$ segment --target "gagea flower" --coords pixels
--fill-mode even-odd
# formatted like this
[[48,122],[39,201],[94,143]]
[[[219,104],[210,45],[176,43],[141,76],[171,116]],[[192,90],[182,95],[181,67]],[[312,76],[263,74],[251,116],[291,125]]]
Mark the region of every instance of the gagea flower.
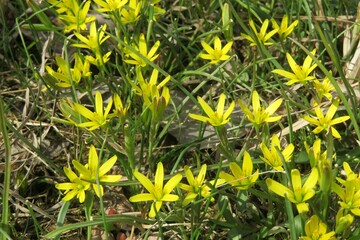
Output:
[[196,120],[197,120],[210,124],[215,127],[224,125],[225,124],[230,121],[230,115],[232,112],[235,106],[235,102],[233,101],[230,105],[228,109],[224,112],[224,109],[226,97],[225,94],[222,93],[219,98],[218,104],[217,106],[217,110],[215,111],[200,97],[198,97],[198,101],[204,111],[208,117],[202,116],[203,115],[191,114],[190,112],[189,117],[190,117]]
[[[268,33],[267,32],[266,34],[269,23],[269,20],[267,19],[264,21],[259,32],[258,32],[254,23],[252,19],[250,19],[249,22],[249,24],[255,35],[255,36],[260,43],[264,45],[272,45],[273,43],[267,41],[272,37],[272,36],[278,32],[278,29],[275,29],[271,31]],[[256,41],[252,36],[242,33],[241,32],[241,36],[242,36],[249,41],[250,41],[250,46],[256,46]]]
[[304,116],[303,119],[311,124],[318,126],[313,130],[313,134],[317,134],[325,130],[328,134],[330,130],[332,135],[332,136],[336,138],[341,138],[339,132],[332,126],[346,121],[351,118],[348,116],[344,116],[333,119],[334,116],[337,110],[339,104],[339,100],[337,99],[332,103],[327,112],[325,116],[324,116],[322,111],[320,107],[316,106],[314,110],[316,115],[316,118],[308,116]]
[[334,237],[335,233],[336,232],[332,231],[328,232],[326,224],[321,221],[316,215],[314,215],[306,222],[305,226],[305,230],[306,236],[302,236],[301,235],[300,240],[335,240],[336,238]]
[[229,51],[230,50],[233,43],[232,41],[231,41],[224,46],[224,48],[222,48],[222,45],[220,40],[219,37],[216,36],[214,40],[214,48],[210,47],[206,42],[202,41],[201,40],[201,44],[206,52],[208,53],[206,54],[200,54],[199,57],[207,60],[211,60],[210,64],[215,64],[221,61],[224,61],[230,58],[230,56],[228,55],[226,55]]
[[282,40],[286,39],[286,37],[292,33],[294,29],[298,24],[299,22],[300,21],[296,20],[291,24],[288,27],[288,16],[286,15],[284,15],[281,22],[280,27],[277,23],[273,18],[271,21],[274,29],[278,29],[277,32],[280,38],[280,40]]
[[93,189],[97,196],[100,197],[104,195],[103,186],[97,184],[97,179],[100,184],[107,182],[115,182],[119,181],[122,177],[121,175],[106,175],[107,172],[109,172],[116,162],[117,158],[115,155],[106,161],[100,166],[98,155],[94,146],[92,144],[90,147],[88,160],[88,164],[83,165],[76,160],[71,161],[80,174],[80,179],[88,182],[92,184]]
[[182,174],[177,174],[174,176],[163,186],[164,174],[164,170],[163,166],[160,161],[157,165],[157,169],[155,175],[155,180],[154,184],[145,176],[139,172],[135,170],[133,174],[136,179],[144,186],[148,193],[143,193],[130,197],[129,202],[153,201],[149,214],[149,218],[154,218],[160,210],[163,202],[176,201],[179,199],[179,196],[171,193],[174,188],[178,185],[182,178]]
[[66,167],[64,167],[64,171],[67,177],[69,178],[70,182],[66,183],[59,183],[55,185],[56,188],[60,190],[65,190],[64,195],[65,193],[65,195],[62,200],[65,201],[69,201],[75,197],[76,196],[79,200],[80,203],[83,203],[85,200],[85,191],[89,189],[90,185],[90,183],[82,180],[70,169]]
[[220,172],[220,178],[224,180],[229,184],[230,184],[240,190],[246,190],[252,186],[256,181],[259,175],[259,170],[256,170],[253,174],[253,163],[249,153],[245,152],[244,154],[242,167],[240,167],[237,163],[233,162],[229,164],[232,175],[229,174],[224,172]]
[[119,10],[129,1],[127,0],[104,0],[106,1],[100,0],[94,0],[94,2],[98,4],[102,8],[95,9],[99,12],[114,12]]
[[244,106],[246,105],[240,101],[239,100],[239,104],[244,113],[247,117],[249,121],[253,123],[255,127],[259,127],[261,125],[266,122],[275,122],[280,120],[282,116],[277,116],[271,117],[276,111],[280,106],[282,102],[282,99],[279,99],[272,103],[265,109],[260,105],[260,101],[258,93],[254,90],[252,94],[252,100],[253,112],[250,111],[248,107]]
[[[307,82],[315,79],[315,77],[310,75],[317,66],[317,64],[310,65],[312,64],[312,59],[310,55],[306,57],[302,66],[297,65],[295,61],[289,53],[286,53],[287,60],[292,71],[293,72],[286,71],[282,69],[276,69],[272,71],[272,72],[282,76],[289,79],[289,81],[285,84],[287,85],[291,85],[295,83],[300,83],[305,85]],[[315,48],[311,53],[313,56],[316,52]]]
[[289,188],[278,182],[270,178],[266,179],[266,183],[269,189],[273,192],[282,197],[286,197],[289,201],[296,204],[297,209],[299,213],[304,213],[309,211],[306,201],[312,198],[315,194],[314,188],[317,183],[318,177],[318,172],[317,168],[313,168],[309,176],[303,186],[302,183],[301,176],[299,170],[295,169],[292,169],[291,174],[292,186]]

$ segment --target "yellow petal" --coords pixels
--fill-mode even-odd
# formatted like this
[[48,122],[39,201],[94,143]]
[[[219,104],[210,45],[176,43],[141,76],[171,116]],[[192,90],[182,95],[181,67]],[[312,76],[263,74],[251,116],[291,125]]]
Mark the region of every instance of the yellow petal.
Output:
[[137,202],[148,201],[155,200],[154,196],[152,194],[148,193],[141,193],[143,194],[138,194],[130,197],[129,200],[131,202]]
[[141,173],[137,171],[134,171],[133,174],[136,179],[143,185],[148,192],[154,194],[154,186],[150,180],[145,176]]
[[163,191],[164,194],[168,194],[178,185],[182,178],[182,175],[181,174],[177,174],[171,178],[165,185]]

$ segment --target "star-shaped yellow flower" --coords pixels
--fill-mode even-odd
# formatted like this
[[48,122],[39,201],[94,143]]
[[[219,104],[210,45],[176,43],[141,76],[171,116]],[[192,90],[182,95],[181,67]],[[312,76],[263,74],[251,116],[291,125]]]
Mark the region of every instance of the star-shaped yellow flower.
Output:
[[213,48],[203,41],[201,41],[201,44],[206,52],[208,53],[206,54],[200,54],[199,57],[207,60],[211,60],[210,64],[215,64],[221,61],[224,61],[230,58],[230,56],[228,55],[226,55],[229,51],[230,50],[233,43],[232,41],[228,42],[222,49],[222,45],[220,40],[219,37],[216,36],[214,40],[214,48]]
[[220,178],[240,190],[245,190],[251,187],[256,181],[259,175],[259,170],[256,170],[253,174],[253,163],[250,155],[247,151],[244,154],[242,166],[241,168],[237,163],[233,162],[229,164],[232,175],[229,174],[224,172],[220,172]]
[[111,182],[115,182],[119,181],[122,177],[121,175],[106,175],[114,165],[118,159],[115,155],[106,161],[99,167],[99,159],[95,148],[92,144],[89,151],[88,162],[84,167],[79,161],[75,160],[71,161],[80,174],[80,179],[91,183],[94,191],[98,197],[104,196],[103,186],[96,184],[98,178],[99,183]]
[[[287,60],[292,71],[293,72],[286,71],[282,69],[276,69],[272,71],[272,72],[289,79],[289,81],[285,84],[287,85],[291,85],[295,83],[307,84],[305,83],[309,81],[316,79],[314,78],[316,77],[310,75],[312,72],[317,66],[317,64],[315,64],[311,65],[313,60],[312,59],[310,55],[306,57],[302,66],[297,65],[297,64],[293,58],[289,53],[286,53]],[[316,49],[310,52],[312,53],[310,54],[315,55],[316,51]]]
[[172,190],[178,185],[182,178],[182,174],[177,174],[174,176],[163,186],[164,174],[164,170],[163,166],[160,161],[157,165],[157,169],[155,175],[155,180],[154,184],[145,176],[139,172],[135,170],[133,174],[136,179],[142,184],[149,193],[143,193],[130,197],[129,202],[153,201],[149,214],[149,218],[154,218],[159,211],[161,207],[163,202],[173,201],[177,201],[179,198],[179,196],[171,193]]
[[250,111],[248,107],[244,106],[246,105],[240,101],[239,100],[239,104],[244,113],[247,117],[249,121],[253,123],[255,127],[260,127],[263,123],[268,122],[275,122],[280,120],[282,116],[277,116],[271,117],[276,111],[280,106],[282,102],[282,99],[279,99],[272,103],[265,109],[260,105],[260,101],[259,96],[256,90],[254,90],[252,94],[252,100],[253,112]]
[[276,31],[280,38],[280,40],[284,40],[287,36],[291,34],[296,26],[297,26],[299,22],[300,21],[296,20],[291,24],[288,27],[288,16],[286,15],[284,15],[281,22],[280,27],[274,19],[271,20],[273,28],[275,29],[279,29]]
[[[328,77],[325,77],[321,83],[319,80],[315,79],[313,82],[316,92],[318,99],[317,99],[319,103],[321,102],[323,97],[327,98],[330,102],[332,100],[332,96],[331,92],[336,89],[334,87],[333,85],[332,85]],[[330,72],[331,74],[331,71]]]
[[89,189],[90,185],[90,183],[82,180],[70,169],[66,167],[64,167],[64,171],[67,177],[69,178],[70,182],[66,183],[59,183],[55,185],[56,188],[60,190],[65,190],[64,195],[65,193],[65,195],[62,200],[65,201],[69,201],[75,197],[76,196],[79,200],[80,203],[83,203],[85,200],[85,191]]
[[289,201],[296,204],[297,209],[299,213],[304,213],[309,211],[306,201],[312,198],[315,194],[314,188],[317,183],[318,177],[318,172],[317,168],[313,168],[309,176],[303,186],[302,184],[300,172],[296,169],[292,169],[291,174],[292,186],[289,188],[274,180],[270,178],[266,179],[266,183],[269,189],[273,192],[282,197],[286,197]]
[[129,1],[127,0],[94,0],[94,2],[100,6],[102,7],[97,9],[95,9],[99,12],[114,12],[119,10]]
[[140,34],[138,46],[133,45],[133,48],[138,51],[138,53],[127,51],[128,53],[127,55],[133,59],[126,59],[123,61],[129,64],[137,65],[143,67],[145,67],[149,64],[142,59],[138,56],[139,53],[150,61],[152,62],[156,59],[158,58],[159,54],[154,55],[158,49],[160,45],[160,41],[157,41],[152,47],[148,53],[148,50],[147,45],[144,34]]
[[346,121],[351,118],[348,116],[344,116],[333,119],[334,116],[337,110],[339,104],[339,100],[337,99],[332,103],[327,112],[325,116],[324,116],[322,111],[320,107],[316,106],[314,110],[316,115],[316,118],[315,118],[308,116],[304,116],[303,119],[312,124],[317,126],[313,131],[314,134],[317,134],[323,131],[329,132],[330,130],[334,138],[341,138],[339,132],[332,126]]
[[189,117],[190,117],[196,120],[197,120],[210,124],[215,127],[224,125],[225,124],[230,121],[230,115],[232,112],[235,106],[235,102],[233,101],[230,105],[228,109],[227,109],[224,114],[224,109],[226,97],[225,94],[222,93],[219,98],[218,104],[217,106],[217,110],[215,111],[200,97],[197,98],[199,103],[204,111],[208,117],[202,116],[203,115],[191,114],[190,112]]
[[305,228],[305,230],[306,236],[302,236],[301,235],[300,240],[334,240],[337,238],[332,236],[336,235],[334,231],[327,232],[327,228],[326,224],[321,221],[316,215],[313,215],[310,219],[306,221]]
[[136,22],[139,18],[140,16],[140,12],[142,5],[142,1],[138,2],[137,0],[129,0],[128,4],[124,6],[121,10],[121,21],[123,24],[127,24]]
[[[269,20],[267,19],[264,21],[259,32],[258,32],[254,23],[250,18],[249,23],[249,24],[255,35],[258,41],[264,45],[272,45],[273,43],[267,41],[272,37],[272,36],[278,32],[278,29],[275,29],[271,31],[268,33],[266,33],[269,24]],[[246,34],[242,33],[241,32],[241,36],[242,36],[249,41],[250,41],[250,46],[256,46],[256,40],[252,37]]]

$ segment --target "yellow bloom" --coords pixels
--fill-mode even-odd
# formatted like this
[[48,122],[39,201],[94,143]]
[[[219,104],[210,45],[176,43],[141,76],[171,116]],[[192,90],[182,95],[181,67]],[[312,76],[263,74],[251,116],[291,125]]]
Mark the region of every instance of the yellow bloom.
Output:
[[76,160],[71,161],[80,174],[80,179],[87,181],[91,183],[94,191],[98,197],[103,196],[104,192],[102,186],[96,183],[98,178],[99,183],[110,182],[115,182],[119,181],[122,177],[121,175],[105,175],[113,166],[116,163],[117,159],[115,155],[106,161],[99,167],[99,159],[95,148],[92,144],[89,151],[88,162],[85,166]]
[[[68,64],[67,63],[62,57],[58,56],[56,56],[56,62],[58,66],[58,70],[55,72],[51,67],[47,66],[46,65],[46,70],[51,76],[57,80],[56,84],[58,87],[65,88],[71,87],[73,85],[77,85],[83,77],[86,77],[91,76],[90,67],[90,66],[89,62],[85,59],[84,63],[79,55],[75,53],[74,55],[75,61],[74,68],[69,68]],[[70,71],[70,76],[69,74]]]
[[83,181],[70,169],[66,167],[64,167],[64,171],[67,177],[69,178],[70,182],[66,183],[59,183],[55,185],[56,188],[60,190],[65,190],[64,195],[65,193],[65,195],[62,200],[65,201],[69,201],[75,197],[76,196],[79,200],[80,203],[83,203],[85,200],[85,191],[89,189],[90,185],[90,183]]
[[355,185],[355,191],[356,191],[360,190],[360,173],[356,174],[355,171],[354,173],[350,166],[347,162],[343,162],[343,168],[345,172],[346,178],[346,180],[344,180],[340,178],[335,178],[344,186],[345,186],[347,181],[355,181],[354,187]]
[[[292,71],[293,72],[289,72],[282,69],[276,69],[272,71],[272,72],[282,76],[289,79],[289,81],[285,84],[287,85],[291,85],[295,83],[299,83],[304,84],[308,81],[314,80],[316,78],[313,76],[309,76],[313,70],[317,67],[317,64],[310,65],[312,64],[312,59],[310,55],[306,57],[302,66],[297,65],[295,61],[289,53],[286,53],[287,60]],[[316,49],[315,49],[310,53],[315,56],[316,50]]]
[[191,114],[190,112],[189,117],[190,117],[196,120],[197,120],[210,124],[215,127],[224,125],[225,124],[230,121],[230,115],[232,112],[235,106],[235,102],[233,101],[230,105],[228,109],[224,112],[225,101],[226,97],[225,94],[222,93],[219,98],[219,99],[216,112],[215,110],[214,112],[211,107],[200,97],[197,98],[199,103],[204,111],[208,117],[202,116],[203,115]]
[[[268,33],[266,33],[269,24],[269,20],[267,19],[264,21],[261,27],[260,32],[258,32],[253,21],[254,20],[249,19],[249,24],[255,35],[255,36],[259,42],[265,45],[270,45],[274,44],[267,41],[273,36],[273,35],[277,33],[278,29],[275,29],[271,31]],[[241,32],[241,36],[242,36],[249,41],[250,41],[250,46],[256,46],[256,40],[252,37],[246,34],[242,33]]]
[[320,107],[316,106],[314,110],[315,110],[316,118],[314,118],[309,116],[305,116],[302,118],[311,124],[318,126],[313,130],[313,134],[317,134],[325,130],[328,133],[330,130],[334,138],[341,138],[339,132],[332,126],[346,121],[351,117],[347,116],[344,116],[333,119],[334,116],[337,110],[339,104],[339,100],[335,100],[331,105],[328,110],[325,116],[325,118],[322,111]]
[[74,103],[74,110],[80,114],[84,117],[90,121],[82,123],[77,124],[78,127],[81,127],[88,128],[89,132],[96,129],[107,124],[107,123],[111,117],[109,113],[111,109],[113,101],[113,99],[111,98],[104,112],[103,107],[103,100],[100,92],[96,90],[95,101],[95,112],[93,112],[88,109],[80,104],[76,103]]
[[96,16],[88,16],[88,12],[90,7],[91,1],[86,1],[84,5],[80,7],[76,0],[68,0],[70,1],[69,5],[67,5],[71,7],[69,8],[65,11],[66,15],[60,15],[58,16],[61,21],[62,22],[66,25],[64,29],[65,33],[69,32],[73,30],[77,32],[81,30],[87,30],[87,28],[86,24],[90,22],[92,22],[96,20]]
[[252,100],[253,112],[252,112],[240,101],[239,100],[239,104],[244,113],[247,117],[249,121],[250,121],[257,127],[266,122],[275,122],[280,120],[282,116],[277,116],[271,117],[276,111],[280,106],[282,102],[282,99],[279,99],[272,103],[265,109],[264,108],[260,106],[260,102],[258,93],[254,90],[252,94]]
[[95,9],[99,12],[114,12],[121,9],[128,1],[129,0],[104,0],[106,1],[100,0],[94,0],[95,3],[102,7],[102,8]]
[[341,234],[347,230],[352,224],[354,220],[354,216],[350,213],[347,213],[347,211],[345,209],[341,208],[336,215],[336,222],[335,233],[337,234]]
[[136,22],[139,18],[140,16],[140,12],[142,4],[142,2],[137,2],[137,0],[129,0],[129,1],[128,5],[124,6],[121,10],[121,21],[123,24],[127,24]]
[[353,180],[348,180],[343,183],[344,187],[345,185],[345,190],[337,184],[336,183],[332,183],[331,187],[334,192],[340,197],[341,201],[338,202],[342,209],[349,211],[353,214],[357,216],[360,216],[360,190],[356,190],[359,188],[358,187],[357,185],[356,187],[357,181]]
[[201,40],[201,44],[206,52],[208,53],[206,54],[200,54],[199,56],[204,59],[211,60],[210,64],[215,64],[221,61],[224,61],[230,58],[230,56],[228,55],[226,55],[229,51],[230,50],[233,43],[232,41],[231,41],[224,46],[224,48],[222,48],[222,45],[220,40],[219,37],[216,36],[214,40],[214,48],[210,47],[206,42],[202,41]]
[[116,115],[119,119],[120,124],[123,125],[125,122],[128,110],[129,110],[130,105],[127,105],[125,108],[124,106],[119,95],[118,94],[114,94],[113,98],[114,106],[114,115]]
[[282,197],[286,197],[290,202],[295,203],[298,211],[300,213],[308,212],[310,210],[305,202],[312,198],[315,194],[314,188],[317,183],[318,177],[318,172],[317,168],[313,168],[309,176],[302,186],[301,176],[299,170],[295,169],[291,170],[291,179],[292,185],[290,189],[280,183],[270,178],[266,179],[266,183],[269,189],[278,195]]
[[240,190],[246,190],[252,186],[256,181],[258,177],[259,173],[259,170],[256,170],[253,174],[253,163],[249,153],[245,151],[243,159],[242,168],[236,163],[232,162],[229,164],[232,175],[229,174],[224,172],[220,172],[220,178]]
[[280,27],[274,19],[271,20],[273,28],[275,29],[279,29],[276,31],[280,38],[280,40],[284,40],[287,36],[291,34],[296,26],[297,26],[299,22],[300,21],[296,20],[291,24],[288,27],[288,16],[286,15],[284,15],[281,22]]
[[179,198],[179,196],[171,193],[172,190],[178,185],[182,178],[182,174],[177,174],[174,176],[163,186],[164,174],[163,164],[160,161],[157,165],[157,169],[155,175],[155,180],[154,184],[145,176],[139,172],[135,170],[133,174],[136,179],[142,184],[149,193],[138,194],[134,196],[130,197],[129,202],[153,201],[149,214],[149,218],[154,218],[159,211],[161,207],[163,202],[173,201],[177,201]]
[[326,224],[321,221],[316,215],[314,215],[306,222],[305,226],[305,230],[306,236],[301,236],[300,239],[303,240],[326,240],[335,239],[337,238],[333,237],[335,235],[335,231],[327,232],[327,228]]
[[[276,170],[280,171],[284,171],[282,166],[283,164],[279,155],[276,149],[277,148],[281,149],[280,141],[277,135],[275,133],[272,137],[270,151],[267,147],[263,141],[260,146],[260,147],[264,157],[260,157],[264,162],[271,166]],[[282,152],[285,161],[290,161],[291,158],[294,150],[294,148],[293,144],[289,144]]]
[[323,97],[324,97],[331,101],[332,99],[331,91],[335,90],[334,86],[331,83],[328,77],[325,77],[323,81],[321,83],[320,81],[315,79],[313,82],[318,98],[318,102],[320,103],[321,102]]
[[[186,196],[182,203],[183,207],[187,205],[199,196],[203,198],[205,198],[209,197],[211,193],[211,189],[210,186],[214,186],[215,180],[208,182],[210,183],[205,183],[205,178],[207,166],[206,164],[203,164],[197,177],[195,177],[188,166],[184,166],[184,170],[187,180],[188,184],[179,183],[179,187],[187,192]],[[222,179],[217,179],[215,187],[226,182]]]
[[148,53],[147,45],[144,34],[140,34],[139,40],[138,47],[133,45],[133,48],[138,51],[137,53],[129,51],[128,54],[132,59],[125,59],[124,62],[131,64],[138,65],[142,67],[146,67],[147,63],[142,59],[138,56],[140,54],[147,59],[152,62],[156,59],[158,58],[159,54],[155,55],[156,52],[160,45],[160,41],[157,41],[154,45],[150,50]]

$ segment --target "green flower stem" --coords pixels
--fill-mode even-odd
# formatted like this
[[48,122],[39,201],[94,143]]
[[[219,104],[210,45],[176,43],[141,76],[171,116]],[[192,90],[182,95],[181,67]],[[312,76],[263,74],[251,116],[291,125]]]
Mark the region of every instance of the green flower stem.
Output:
[[[4,99],[0,98],[0,129],[2,133],[2,137],[4,142],[5,148],[5,165],[3,190],[2,203],[2,217],[1,221],[2,225],[6,228],[7,233],[9,233],[8,227],[9,221],[9,198],[11,169],[11,147],[6,126],[6,121],[4,105],[3,100]],[[6,240],[6,236],[2,235],[1,238],[2,239]]]
[[156,138],[156,134],[158,129],[158,121],[155,120],[155,116],[151,115],[149,137],[148,150],[148,154],[147,159],[150,165],[150,168],[152,171],[155,170],[155,162],[152,161],[153,150],[156,146],[155,142]]
[[223,126],[218,126],[220,127],[215,127],[216,132],[220,142],[219,149],[224,156],[230,161],[235,161],[234,150],[230,143],[229,143],[227,135],[227,131],[225,127]]

